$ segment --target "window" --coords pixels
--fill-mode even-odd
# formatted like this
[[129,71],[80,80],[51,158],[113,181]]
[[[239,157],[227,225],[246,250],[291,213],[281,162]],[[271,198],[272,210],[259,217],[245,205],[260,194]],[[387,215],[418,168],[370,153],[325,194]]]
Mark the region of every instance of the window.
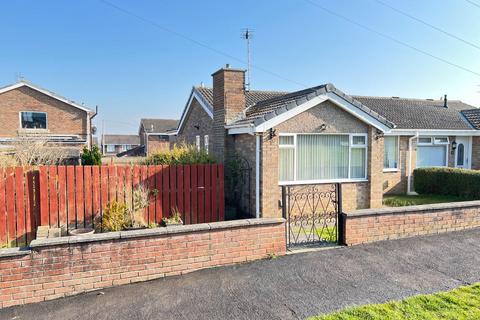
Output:
[[419,137],[418,141],[417,152],[417,167],[440,167],[447,166],[448,148],[449,141],[447,137]]
[[47,114],[43,112],[21,112],[21,128],[24,129],[47,129]]
[[296,134],[294,135],[283,135],[279,137],[279,177],[281,182],[332,180],[362,180],[366,179],[366,175],[367,139],[366,135],[348,135],[312,134]]
[[399,146],[399,137],[395,136],[386,136],[384,139],[384,169],[385,171],[392,170],[397,170],[398,168],[398,160],[399,154],[398,156]]
[[209,151],[209,137],[210,136],[206,135],[204,137],[204,145],[205,151],[208,155]]
[[106,146],[106,150],[107,150],[106,152],[110,153],[115,152],[115,145],[110,145],[110,144]]
[[459,166],[463,166],[464,164],[464,145],[463,143],[459,143],[457,147],[457,161],[456,165]]
[[200,139],[201,140],[199,135],[196,136],[196,141],[195,146],[196,144],[197,151],[200,151],[201,143]]

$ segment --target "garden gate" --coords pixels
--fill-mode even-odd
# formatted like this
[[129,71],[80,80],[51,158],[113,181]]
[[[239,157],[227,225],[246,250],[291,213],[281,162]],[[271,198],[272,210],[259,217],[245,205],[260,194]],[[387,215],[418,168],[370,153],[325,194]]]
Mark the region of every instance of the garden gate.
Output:
[[335,184],[295,185],[282,186],[282,212],[283,216],[286,220],[286,235],[287,247],[298,246],[306,246],[342,243],[341,216],[342,209],[341,188],[341,184]]

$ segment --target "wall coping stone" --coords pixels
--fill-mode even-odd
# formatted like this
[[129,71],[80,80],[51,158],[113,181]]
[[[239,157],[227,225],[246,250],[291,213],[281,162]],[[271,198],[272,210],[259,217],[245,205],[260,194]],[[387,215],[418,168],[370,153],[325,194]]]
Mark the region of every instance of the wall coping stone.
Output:
[[245,219],[197,224],[172,226],[147,229],[129,230],[117,232],[111,232],[80,236],[73,236],[53,238],[49,238],[33,240],[30,244],[30,248],[35,248],[51,246],[106,241],[121,239],[127,239],[147,237],[158,236],[173,234],[225,229],[231,228],[253,226],[276,224],[282,223],[286,220],[282,218],[259,218],[257,219]]
[[20,256],[29,255],[31,252],[31,250],[27,248],[23,247],[24,248],[16,247],[14,248],[10,248],[0,249],[0,259],[9,257]]
[[364,209],[348,212],[344,212],[343,214],[348,217],[355,218],[353,217],[375,216],[379,215],[400,214],[413,213],[411,212],[419,213],[433,211],[467,208],[472,207],[480,207],[480,200],[473,201],[453,202],[421,205],[398,207],[387,207],[375,209]]

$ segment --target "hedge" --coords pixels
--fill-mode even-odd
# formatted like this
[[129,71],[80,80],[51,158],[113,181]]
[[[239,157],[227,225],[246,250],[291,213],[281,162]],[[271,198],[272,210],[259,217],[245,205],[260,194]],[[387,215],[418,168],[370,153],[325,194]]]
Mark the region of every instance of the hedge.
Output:
[[452,168],[420,168],[414,170],[414,187],[416,192],[420,194],[433,194],[459,196],[468,199],[480,199],[480,171]]

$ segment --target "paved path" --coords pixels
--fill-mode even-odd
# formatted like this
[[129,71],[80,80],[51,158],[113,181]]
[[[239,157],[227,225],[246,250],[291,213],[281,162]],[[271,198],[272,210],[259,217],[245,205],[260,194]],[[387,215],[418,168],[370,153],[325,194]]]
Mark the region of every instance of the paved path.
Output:
[[242,265],[200,271],[183,276],[107,289],[100,295],[95,292],[59,300],[0,310],[0,319],[63,319],[116,319],[120,320],[141,319],[296,319],[340,309],[350,305],[382,302],[422,293],[428,293],[446,290],[462,285],[480,281],[480,229],[461,232],[378,243],[347,248],[340,248],[294,255]]

